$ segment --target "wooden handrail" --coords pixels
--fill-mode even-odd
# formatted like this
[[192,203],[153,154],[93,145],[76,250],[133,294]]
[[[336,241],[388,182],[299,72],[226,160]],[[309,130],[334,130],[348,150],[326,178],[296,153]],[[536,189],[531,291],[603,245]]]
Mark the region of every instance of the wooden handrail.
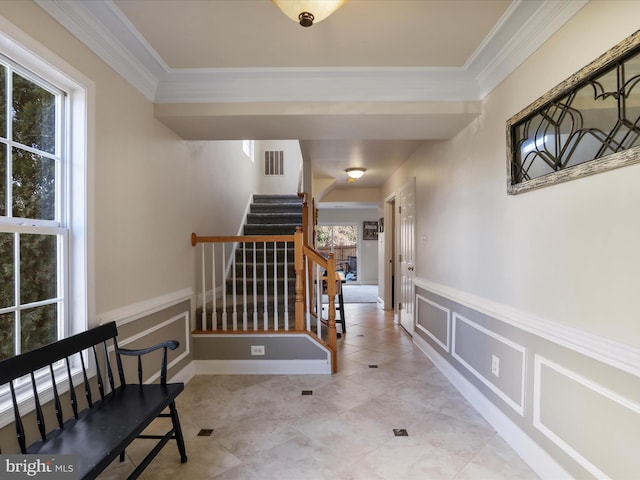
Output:
[[241,243],[264,242],[294,242],[295,235],[260,235],[238,236],[199,236],[195,233],[191,233],[191,244],[194,246],[199,243],[234,243],[232,242]]

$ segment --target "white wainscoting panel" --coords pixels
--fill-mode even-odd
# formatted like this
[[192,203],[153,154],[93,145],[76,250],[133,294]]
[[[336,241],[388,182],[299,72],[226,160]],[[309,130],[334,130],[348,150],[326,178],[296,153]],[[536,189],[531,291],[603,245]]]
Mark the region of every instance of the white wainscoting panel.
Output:
[[[611,408],[593,410],[591,415],[585,416],[584,421],[589,422],[598,417],[610,418],[612,422],[617,422],[638,431],[632,426],[636,424],[640,425],[640,404],[617,393],[608,388],[541,356],[536,354],[534,358],[534,391],[533,426],[537,429],[577,462],[597,478],[615,478],[617,474],[608,474],[603,471],[579,451],[579,446],[575,445],[577,439],[572,439],[564,437],[562,433],[554,429],[554,425],[544,422],[543,418],[544,414],[543,410],[542,399],[555,393],[545,390],[542,377],[544,368],[549,369],[565,378],[567,382],[575,382],[580,386],[589,390],[606,402],[611,402]],[[635,422],[626,422],[614,416],[614,410],[621,407],[633,415],[637,415]],[[622,454],[630,465],[623,469],[627,471],[633,468],[638,473],[637,466],[640,462],[636,459],[632,459],[627,455]],[[587,400],[582,396],[573,400],[576,407],[583,408]],[[578,412],[566,405],[564,415],[578,414]],[[606,438],[594,440],[602,442],[615,442],[614,436]],[[580,441],[584,435],[588,435],[588,430],[576,432]],[[637,452],[638,444],[631,448]],[[622,461],[614,462],[618,467]],[[640,436],[639,431],[635,438]]]
[[[451,310],[437,303],[418,294],[416,294],[416,328],[423,332],[447,352],[450,352],[451,326]],[[446,338],[444,342],[426,327],[420,324],[420,302],[424,302],[441,311],[446,315]]]
[[[457,360],[468,370],[486,386],[502,399],[502,400],[522,416],[524,415],[524,398],[526,374],[526,348],[466,318],[454,311],[453,316],[452,356]],[[488,336],[520,353],[522,360],[522,367],[520,377],[520,402],[515,402],[502,390],[494,383],[479,372],[462,357],[456,348],[456,330],[458,322],[463,322],[475,329],[482,334]]]

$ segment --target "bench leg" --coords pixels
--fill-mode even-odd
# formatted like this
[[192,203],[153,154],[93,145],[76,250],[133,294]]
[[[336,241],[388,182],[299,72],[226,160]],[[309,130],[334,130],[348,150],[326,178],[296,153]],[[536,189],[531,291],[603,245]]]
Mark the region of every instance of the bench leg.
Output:
[[187,462],[187,458],[185,446],[183,436],[179,419],[177,409],[175,405],[175,401],[172,401],[169,406],[174,432],[175,437],[180,455],[182,464]]

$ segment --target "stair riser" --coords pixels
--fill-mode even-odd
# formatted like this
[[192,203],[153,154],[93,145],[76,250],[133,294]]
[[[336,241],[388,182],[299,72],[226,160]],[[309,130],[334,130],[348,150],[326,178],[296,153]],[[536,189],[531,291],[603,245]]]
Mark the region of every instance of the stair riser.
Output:
[[291,204],[296,204],[302,206],[303,202],[302,198],[296,195],[271,195],[253,194],[253,203],[258,204],[284,203]]
[[302,209],[302,205],[298,204],[286,203],[252,203],[250,207],[250,213],[254,214],[265,213],[282,213],[301,214]]
[[246,224],[244,227],[244,235],[291,235],[295,233],[297,225],[272,225]]
[[302,214],[267,213],[249,213],[247,216],[247,224],[262,224],[260,225],[269,224],[267,225],[276,224],[288,224],[301,225],[302,221]]

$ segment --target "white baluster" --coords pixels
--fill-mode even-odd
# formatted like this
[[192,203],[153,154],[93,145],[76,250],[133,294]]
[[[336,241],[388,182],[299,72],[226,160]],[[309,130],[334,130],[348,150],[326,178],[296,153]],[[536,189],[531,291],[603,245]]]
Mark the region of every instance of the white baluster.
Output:
[[242,261],[243,283],[243,330],[247,331],[248,327],[247,322],[247,288],[246,255],[246,243],[242,242]]
[[201,325],[202,331],[206,330],[206,315],[207,311],[206,302],[206,283],[205,260],[205,243],[202,243],[201,267],[202,273],[202,306]]
[[257,247],[256,242],[252,242],[253,244],[253,306],[254,309],[253,314],[253,329],[254,331],[258,330],[258,313],[257,308],[258,308],[257,285]]
[[273,329],[277,331],[278,329],[279,318],[278,311],[278,267],[277,262],[278,258],[277,251],[277,242],[273,242],[273,249],[274,253],[273,258],[273,276],[274,300]]
[[212,307],[212,329],[217,331],[217,297],[216,274],[215,247],[216,243],[211,243],[212,270],[212,300],[213,298]]
[[322,294],[323,290],[322,283],[322,273],[320,265],[316,264],[316,276],[315,274],[316,282],[316,300],[317,304],[316,307],[317,317],[317,321],[316,325],[317,333],[318,338],[322,338],[321,331],[321,327],[322,323],[321,321],[323,312],[322,311]]
[[264,310],[263,317],[264,331],[268,330],[268,314],[267,295],[268,291],[267,284],[267,242],[264,242],[263,245],[264,258],[263,259],[263,292]]
[[284,295],[284,327],[287,332],[289,329],[289,322],[288,299],[288,253],[288,242],[284,242]]
[[233,331],[237,331],[237,289],[236,266],[236,257],[235,253],[236,249],[236,244],[232,243],[232,280],[233,284],[232,285],[232,327]]
[[225,331],[227,330],[227,311],[226,276],[226,262],[225,243],[222,243],[222,304],[223,302],[222,311],[222,330]]
[[[310,296],[311,288],[308,281],[307,282],[305,278],[305,290],[306,296],[305,294],[306,310],[306,329],[311,332],[311,298]],[[310,272],[310,265],[309,258],[305,256],[304,260],[306,264],[305,267],[304,272]]]

